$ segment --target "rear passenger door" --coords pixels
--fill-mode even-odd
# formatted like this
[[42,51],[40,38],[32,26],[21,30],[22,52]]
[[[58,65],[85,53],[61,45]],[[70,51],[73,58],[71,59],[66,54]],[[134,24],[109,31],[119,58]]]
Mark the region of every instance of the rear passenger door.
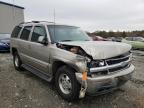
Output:
[[[18,38],[20,33],[22,29],[22,26],[16,26],[13,31],[12,30],[10,45],[11,43],[10,47],[13,48],[11,47],[17,48],[18,47],[17,42],[19,39]],[[11,48],[11,50],[12,50],[12,49]]]
[[49,68],[49,49],[48,45],[44,45],[38,42],[39,37],[42,37],[43,35],[43,38],[47,37],[47,35],[46,31],[45,26],[41,25],[36,26],[34,27],[31,39],[31,49],[30,53],[33,60],[32,59],[33,64],[32,62],[33,67],[34,67],[43,72],[47,74],[48,74]]
[[18,44],[18,51],[21,58],[23,62],[23,63],[30,64],[30,59],[29,61],[30,55],[30,43],[29,38],[31,34],[32,26],[25,26],[22,31],[20,37]]

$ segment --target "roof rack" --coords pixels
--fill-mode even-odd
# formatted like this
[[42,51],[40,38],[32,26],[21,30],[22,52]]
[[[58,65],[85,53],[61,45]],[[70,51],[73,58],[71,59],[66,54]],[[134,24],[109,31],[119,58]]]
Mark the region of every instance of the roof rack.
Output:
[[40,21],[31,21],[34,23],[40,23]]
[[39,21],[42,22],[54,23],[55,22],[49,21]]
[[46,22],[49,23],[53,23],[55,22],[45,21],[31,21],[34,23]]
[[32,22],[22,22],[18,25],[23,24],[30,23]]
[[22,24],[33,23],[35,23],[45,22],[49,23],[53,23],[55,22],[43,21],[32,21],[30,22],[22,22],[18,25]]

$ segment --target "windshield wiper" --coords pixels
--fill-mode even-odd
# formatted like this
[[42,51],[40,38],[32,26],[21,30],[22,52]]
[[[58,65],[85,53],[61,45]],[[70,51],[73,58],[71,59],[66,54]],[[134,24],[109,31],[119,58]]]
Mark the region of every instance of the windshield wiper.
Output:
[[89,40],[83,40],[86,41],[91,41]]
[[[73,41],[75,40],[61,40],[61,42],[64,42]],[[91,41],[89,40],[82,40],[85,41]]]
[[61,42],[64,42],[71,41],[73,40],[61,40]]

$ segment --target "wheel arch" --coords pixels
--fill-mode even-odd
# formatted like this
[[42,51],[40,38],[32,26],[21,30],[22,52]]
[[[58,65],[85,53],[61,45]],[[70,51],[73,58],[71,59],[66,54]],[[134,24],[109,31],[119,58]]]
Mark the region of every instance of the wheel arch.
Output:
[[57,60],[53,62],[52,65],[52,69],[53,77],[55,77],[55,75],[58,69],[63,66],[67,66],[73,70],[74,72],[78,72],[79,71],[78,67],[75,66],[75,65],[68,63],[58,60]]
[[17,49],[13,47],[12,46],[11,52],[13,56],[16,51],[17,53]]

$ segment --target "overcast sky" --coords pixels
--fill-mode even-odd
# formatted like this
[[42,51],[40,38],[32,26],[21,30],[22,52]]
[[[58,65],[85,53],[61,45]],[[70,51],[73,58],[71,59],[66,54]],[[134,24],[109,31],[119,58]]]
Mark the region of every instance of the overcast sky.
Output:
[[[14,0],[16,4],[25,7],[25,19],[26,21],[37,20],[44,20],[53,21],[53,15],[54,9],[55,7],[56,15],[56,22],[61,23],[79,26],[83,29],[88,31],[105,30],[144,30],[144,0]],[[7,2],[12,3],[13,0],[1,0]]]

